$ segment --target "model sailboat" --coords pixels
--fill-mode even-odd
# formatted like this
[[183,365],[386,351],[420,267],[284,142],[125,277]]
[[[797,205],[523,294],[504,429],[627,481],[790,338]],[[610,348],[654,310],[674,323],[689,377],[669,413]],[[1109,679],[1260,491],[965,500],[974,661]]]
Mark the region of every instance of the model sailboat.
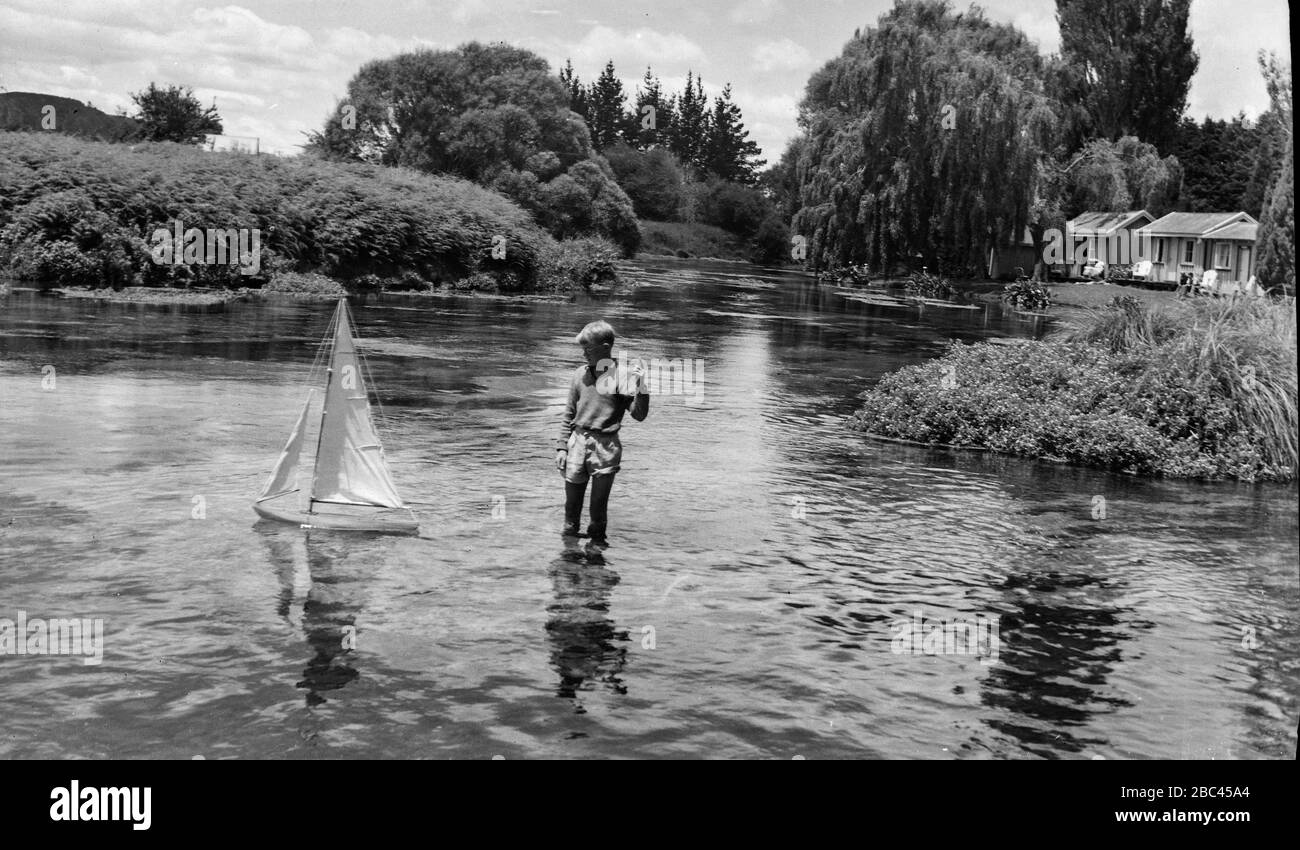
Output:
[[325,394],[309,492],[303,494],[297,482],[312,397],[311,393],[260,497],[252,506],[261,517],[313,528],[374,531],[417,531],[418,523],[395,489],[374,424],[360,362],[351,330],[351,320],[346,300],[341,297],[333,317]]

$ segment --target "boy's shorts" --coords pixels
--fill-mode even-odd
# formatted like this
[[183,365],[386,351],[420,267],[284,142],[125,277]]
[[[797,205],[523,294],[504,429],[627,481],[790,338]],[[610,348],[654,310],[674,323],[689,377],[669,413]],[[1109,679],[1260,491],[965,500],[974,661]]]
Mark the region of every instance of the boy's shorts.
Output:
[[591,476],[617,473],[620,468],[622,448],[618,432],[606,433],[575,428],[570,435],[567,446],[568,451],[564,475],[566,481],[572,483],[586,483]]

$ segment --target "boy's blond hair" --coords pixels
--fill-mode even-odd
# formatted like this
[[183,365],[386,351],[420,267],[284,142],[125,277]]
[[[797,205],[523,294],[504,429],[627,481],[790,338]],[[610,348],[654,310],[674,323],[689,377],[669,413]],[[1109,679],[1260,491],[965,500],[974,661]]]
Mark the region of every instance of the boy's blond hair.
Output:
[[576,337],[576,341],[581,345],[587,345],[591,343],[606,344],[612,345],[615,340],[615,333],[613,327],[603,320],[597,320],[587,324]]

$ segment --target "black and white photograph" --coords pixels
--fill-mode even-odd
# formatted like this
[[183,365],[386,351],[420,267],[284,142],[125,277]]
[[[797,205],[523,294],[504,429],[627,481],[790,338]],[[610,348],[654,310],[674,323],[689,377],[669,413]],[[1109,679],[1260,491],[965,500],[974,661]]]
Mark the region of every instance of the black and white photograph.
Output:
[[[397,0],[0,0],[0,760],[53,763],[378,760],[618,760],[1260,762],[1295,759],[1300,708],[1300,557],[1291,24],[1285,0],[732,0]],[[1251,821],[1248,787],[1174,772],[1161,788],[1108,788],[1103,821]],[[159,778],[149,797],[68,772],[36,814],[51,822],[164,818]]]

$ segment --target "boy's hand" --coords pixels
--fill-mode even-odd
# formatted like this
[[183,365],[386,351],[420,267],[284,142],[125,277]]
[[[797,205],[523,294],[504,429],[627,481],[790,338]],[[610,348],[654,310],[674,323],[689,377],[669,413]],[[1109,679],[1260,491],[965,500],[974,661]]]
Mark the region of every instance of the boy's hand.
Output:
[[645,369],[642,361],[638,359],[631,364],[630,371],[632,378],[632,383],[633,395],[639,394],[644,392]]
[[557,449],[556,454],[556,467],[560,472],[564,472],[566,468],[567,458],[567,449]]

